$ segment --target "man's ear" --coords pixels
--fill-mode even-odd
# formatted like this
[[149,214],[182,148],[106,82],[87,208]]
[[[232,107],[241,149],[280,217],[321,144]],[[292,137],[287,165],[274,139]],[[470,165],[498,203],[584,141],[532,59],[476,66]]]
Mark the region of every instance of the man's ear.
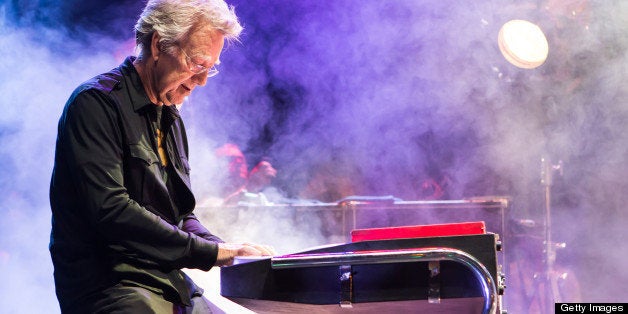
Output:
[[151,43],[151,55],[155,62],[156,61],[157,61],[159,57],[162,52],[160,48],[161,44],[159,42],[160,38],[159,34],[155,31],[152,36]]

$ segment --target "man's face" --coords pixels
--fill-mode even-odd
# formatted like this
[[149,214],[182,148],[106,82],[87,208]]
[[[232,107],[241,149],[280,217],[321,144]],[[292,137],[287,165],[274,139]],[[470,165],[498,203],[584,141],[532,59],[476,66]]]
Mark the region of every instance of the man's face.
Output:
[[245,180],[248,176],[248,171],[245,157],[240,151],[239,153],[235,153],[229,156],[228,155],[229,165],[229,169],[230,177],[237,178]]
[[159,101],[166,105],[181,104],[188,95],[194,90],[196,86],[204,86],[207,79],[207,71],[203,71],[195,74],[193,68],[201,66],[208,69],[219,63],[220,56],[224,43],[224,36],[218,32],[208,27],[201,27],[193,28],[188,37],[179,43],[177,48],[173,54],[166,53],[162,53],[155,68],[154,83],[156,93]]
[[224,162],[223,166],[225,166],[227,171],[228,171],[227,175],[231,180],[239,182],[245,182],[248,176],[248,171],[246,159],[244,155],[237,145],[229,143],[227,143],[216,150],[216,156],[220,158],[220,160]]

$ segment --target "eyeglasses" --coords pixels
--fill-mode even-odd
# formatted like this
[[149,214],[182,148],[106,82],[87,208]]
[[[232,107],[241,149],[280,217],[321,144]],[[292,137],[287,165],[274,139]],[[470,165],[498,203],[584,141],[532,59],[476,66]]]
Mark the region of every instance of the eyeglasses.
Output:
[[214,65],[210,68],[208,68],[200,64],[194,62],[188,54],[182,49],[184,48],[179,47],[180,49],[183,53],[186,58],[186,61],[188,68],[189,71],[195,74],[199,74],[205,71],[207,71],[207,76],[208,78],[216,76],[219,72],[219,71]]

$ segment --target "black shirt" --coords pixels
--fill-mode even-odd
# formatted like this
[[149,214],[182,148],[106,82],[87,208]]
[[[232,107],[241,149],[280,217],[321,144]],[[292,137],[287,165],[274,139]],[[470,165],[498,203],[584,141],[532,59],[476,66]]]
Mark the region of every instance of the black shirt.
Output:
[[215,262],[217,254],[217,242],[223,242],[206,230],[192,213],[195,203],[190,184],[187,140],[184,125],[175,106],[163,106],[159,127],[164,134],[165,151],[168,161],[165,167],[160,161],[155,134],[156,105],[149,101],[138,74],[133,65],[134,57],[129,57],[119,67],[81,84],[72,94],[65,106],[59,122],[54,167],[51,181],[50,198],[52,213],[52,227],[50,249],[53,262],[56,291],[63,312],[91,311],[90,303],[101,291],[117,284],[141,286],[161,294],[171,302],[188,304],[196,288],[180,269],[192,267],[208,271]]

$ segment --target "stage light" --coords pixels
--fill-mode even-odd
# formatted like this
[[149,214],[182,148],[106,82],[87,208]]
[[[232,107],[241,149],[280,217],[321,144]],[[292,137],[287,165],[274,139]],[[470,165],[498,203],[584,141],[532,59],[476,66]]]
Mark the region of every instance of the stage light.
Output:
[[498,35],[498,43],[500,51],[508,62],[520,68],[531,69],[538,67],[544,63],[547,58],[549,50],[548,42],[542,30],[536,25],[528,21],[522,20],[511,20],[504,24],[501,28]]

